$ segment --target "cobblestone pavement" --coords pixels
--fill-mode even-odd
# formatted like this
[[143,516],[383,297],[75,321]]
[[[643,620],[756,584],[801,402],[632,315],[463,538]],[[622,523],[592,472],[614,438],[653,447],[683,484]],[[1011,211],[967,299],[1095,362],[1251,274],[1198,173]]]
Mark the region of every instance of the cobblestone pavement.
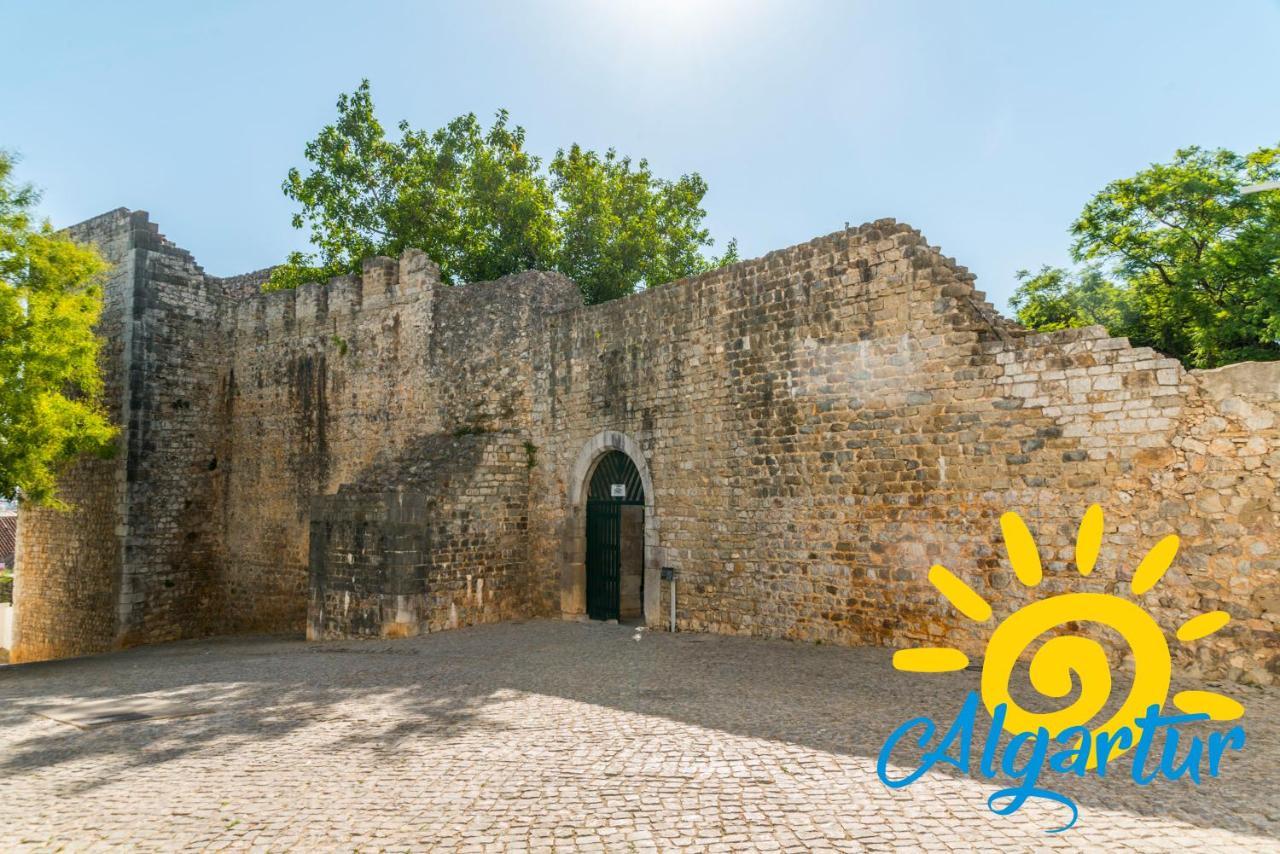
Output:
[[[1183,780],[1137,787],[1125,772],[1063,786],[1059,774],[1042,783],[1072,795],[1080,805],[1080,822],[1062,835],[1043,832],[1062,823],[1064,807],[1033,801],[1009,817],[992,814],[985,802],[999,784],[933,772],[905,789],[889,790],[875,776],[876,754],[892,728],[920,713],[948,724],[979,674],[913,675],[893,672],[887,650],[838,648],[692,634],[636,633],[625,626],[539,621],[465,629],[411,640],[318,643],[276,638],[185,642],[86,659],[0,668],[0,846],[32,849],[175,848],[286,850],[855,850],[989,848],[1030,849],[1280,850],[1280,691],[1228,688],[1246,707],[1247,749],[1226,758],[1222,776],[1197,787]],[[30,713],[49,704],[139,695],[180,699],[202,714],[80,730]]]

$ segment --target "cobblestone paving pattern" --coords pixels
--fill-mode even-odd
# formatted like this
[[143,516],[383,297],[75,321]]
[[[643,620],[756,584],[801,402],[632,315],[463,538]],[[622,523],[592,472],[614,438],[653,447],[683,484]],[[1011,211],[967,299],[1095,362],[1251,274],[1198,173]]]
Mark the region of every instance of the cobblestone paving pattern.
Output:
[[[1197,788],[1184,780],[1137,787],[1123,769],[1069,786],[1056,774],[1049,785],[1075,797],[1081,820],[1065,834],[1045,834],[1065,817],[1063,807],[1031,803],[1012,816],[993,815],[985,803],[998,784],[933,771],[908,788],[890,791],[875,776],[875,757],[888,732],[909,717],[928,713],[945,726],[978,680],[977,672],[927,676],[893,672],[889,652],[690,634],[643,633],[624,626],[537,621],[465,629],[410,640],[318,643],[276,638],[184,642],[79,660],[0,668],[0,805],[4,848],[87,850],[112,849],[582,851],[1023,850],[1280,850],[1280,691],[1224,687],[1246,705],[1247,749],[1228,756],[1222,776]],[[125,723],[84,731],[31,714],[32,707],[136,695],[182,699],[206,712],[193,717]]]

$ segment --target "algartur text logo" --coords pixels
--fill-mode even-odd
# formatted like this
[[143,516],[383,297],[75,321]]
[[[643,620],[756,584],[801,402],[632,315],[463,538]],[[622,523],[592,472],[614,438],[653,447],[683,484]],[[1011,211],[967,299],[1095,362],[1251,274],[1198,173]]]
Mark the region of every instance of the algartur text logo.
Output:
[[[908,786],[936,764],[948,764],[964,773],[993,778],[1000,771],[1019,782],[989,797],[989,809],[1000,815],[1012,814],[1034,797],[1069,807],[1070,821],[1050,833],[1065,830],[1075,823],[1079,814],[1073,800],[1040,784],[1044,770],[1083,777],[1090,772],[1105,776],[1108,761],[1133,749],[1131,774],[1137,785],[1147,785],[1159,776],[1201,782],[1202,758],[1209,777],[1217,776],[1224,752],[1243,749],[1246,734],[1241,726],[1209,734],[1207,744],[1194,735],[1180,751],[1178,726],[1194,721],[1234,721],[1244,714],[1243,706],[1228,697],[1208,691],[1189,690],[1176,693],[1171,701],[1182,715],[1162,715],[1171,683],[1171,655],[1163,630],[1141,605],[1109,593],[1064,593],[1035,601],[1008,615],[990,634],[982,666],[980,699],[992,718],[978,764],[971,761],[980,694],[971,691],[951,727],[932,744],[938,729],[933,720],[924,716],[905,722],[891,734],[878,755],[877,774],[892,789]],[[1111,704],[1112,679],[1106,652],[1095,639],[1059,633],[1043,642],[1030,660],[1030,685],[1042,696],[1062,699],[1073,693],[1073,671],[1080,684],[1078,698],[1064,709],[1038,713],[1023,708],[1010,696],[1009,685],[1015,663],[1039,636],[1074,623],[1102,624],[1121,636],[1132,653],[1134,672],[1128,695],[1108,719],[1090,728],[1089,724]],[[1000,521],[1007,552],[1018,581],[1030,589],[1041,583],[1042,567],[1034,539],[1017,513],[1005,512]],[[992,618],[992,606],[955,574],[936,564],[929,572],[929,582],[964,616],[982,624]],[[958,648],[938,647],[901,650],[894,654],[894,667],[902,672],[935,673],[966,669],[969,660]],[[1178,550],[1179,537],[1170,535],[1152,547],[1133,574],[1129,588],[1136,597],[1151,592],[1171,564]],[[1092,574],[1103,534],[1103,510],[1095,504],[1086,511],[1077,534],[1075,562],[1081,577]],[[1188,644],[1216,632],[1230,621],[1226,611],[1214,611],[1191,617],[1176,630],[1177,640]],[[917,768],[905,776],[891,779],[888,766],[896,745],[912,734],[925,752]],[[999,744],[1001,729],[1013,736],[1001,752]]]

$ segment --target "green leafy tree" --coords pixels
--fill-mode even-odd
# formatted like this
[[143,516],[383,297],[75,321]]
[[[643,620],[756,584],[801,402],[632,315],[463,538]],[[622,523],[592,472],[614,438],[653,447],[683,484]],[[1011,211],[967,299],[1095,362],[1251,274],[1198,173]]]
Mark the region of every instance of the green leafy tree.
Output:
[[102,382],[97,359],[101,343],[92,330],[101,312],[102,299],[98,281],[107,264],[95,250],[54,232],[48,223],[34,220],[32,210],[39,197],[31,187],[14,184],[11,178],[15,158],[0,151],[0,498],[11,499],[20,495],[27,501],[60,505],[55,496],[56,474],[68,461],[85,452],[109,455],[115,433],[100,404]]
[[557,153],[548,170],[525,147],[525,130],[512,124],[503,110],[487,130],[470,113],[429,134],[400,122],[398,139],[390,140],[376,116],[367,80],[353,93],[339,96],[337,122],[325,127],[304,149],[311,171],[290,170],[283,191],[302,207],[293,220],[295,227],[309,229],[314,253],[296,253],[273,274],[267,289],[287,288],[357,270],[361,260],[372,255],[396,255],[410,247],[422,249],[440,266],[445,282],[485,281],[530,268],[561,270],[578,281],[588,302],[598,302],[738,260],[733,241],[719,259],[702,255],[713,242],[703,225],[706,184],[696,173],[671,182],[655,177],[644,160],[634,163],[610,150],[602,156],[575,146]]
[[396,253],[410,245],[428,252],[452,282],[485,281],[513,272],[553,263],[557,236],[553,196],[540,170],[540,161],[525,150],[525,130],[509,127],[507,113],[501,110],[487,132],[471,113],[430,134],[412,130],[401,122],[408,162],[412,165],[397,191],[399,216],[389,248]]
[[[1026,278],[1011,301],[1021,322],[1036,329],[1101,321],[1111,331],[1179,358],[1196,367],[1210,367],[1238,361],[1280,359],[1280,191],[1241,194],[1242,186],[1280,179],[1280,148],[1262,148],[1244,157],[1222,149],[1210,151],[1193,147],[1177,151],[1171,163],[1153,165],[1130,178],[1114,181],[1091,199],[1072,226],[1074,259],[1095,266],[1078,276],[1050,269]],[[1095,265],[1108,265],[1115,282],[1106,282]]]
[[1139,319],[1126,291],[1110,280],[1097,267],[1086,267],[1077,273],[1063,268],[1046,266],[1034,275],[1024,269],[1015,274],[1021,284],[1009,301],[1020,323],[1031,328],[1046,331],[1102,324],[1114,335],[1140,339],[1144,335]]
[[578,282],[588,303],[597,303],[627,295],[642,286],[668,282],[737,260],[736,243],[731,241],[723,258],[706,260],[700,249],[713,243],[702,223],[705,214],[700,204],[708,189],[704,180],[695,173],[671,182],[654,178],[645,159],[635,164],[610,149],[602,156],[574,145],[567,151],[559,151],[551,163],[552,184],[559,206],[560,244],[555,267]]

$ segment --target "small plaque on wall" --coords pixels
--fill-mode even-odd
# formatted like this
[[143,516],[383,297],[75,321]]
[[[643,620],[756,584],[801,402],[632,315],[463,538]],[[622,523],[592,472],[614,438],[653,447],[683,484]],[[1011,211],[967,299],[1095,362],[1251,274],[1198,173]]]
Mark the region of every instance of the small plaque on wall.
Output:
[[627,493],[625,484],[615,483],[611,485],[611,498],[625,498]]

